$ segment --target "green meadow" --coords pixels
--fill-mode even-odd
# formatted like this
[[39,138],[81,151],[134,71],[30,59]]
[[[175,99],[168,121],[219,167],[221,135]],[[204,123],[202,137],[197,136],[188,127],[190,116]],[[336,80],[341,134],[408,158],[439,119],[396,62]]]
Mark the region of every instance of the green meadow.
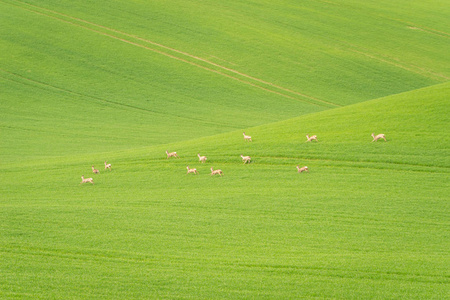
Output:
[[[447,1],[320,1],[216,1],[68,1],[0,0],[0,299],[450,299],[450,259],[449,255],[450,103],[450,7]],[[372,142],[371,133],[385,133],[387,141]],[[210,168],[223,170],[223,176],[211,176]],[[297,173],[296,165],[309,167],[309,172]],[[179,158],[167,158],[165,151],[176,151]],[[251,163],[243,164],[240,155],[250,155]],[[317,135],[318,141],[306,142],[306,135]],[[186,166],[197,169],[199,174],[187,174]],[[207,163],[200,163],[197,154],[207,156]],[[82,175],[95,182],[80,184]],[[243,141],[243,132],[252,137],[252,142]],[[105,160],[113,165],[111,171],[104,168]],[[101,172],[94,175],[91,165]]]

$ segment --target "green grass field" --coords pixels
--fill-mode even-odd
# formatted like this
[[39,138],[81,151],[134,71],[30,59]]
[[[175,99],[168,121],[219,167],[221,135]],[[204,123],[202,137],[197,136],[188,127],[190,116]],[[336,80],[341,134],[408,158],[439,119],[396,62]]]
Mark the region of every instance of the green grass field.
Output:
[[[82,1],[32,1],[0,0],[0,274],[0,298],[9,299],[326,299],[450,299],[449,217],[450,141],[449,135],[450,58],[449,5],[444,1],[280,1]],[[387,141],[372,142],[371,132],[386,134]],[[94,178],[95,184],[80,184],[81,175]],[[223,170],[224,176],[210,176],[210,167]],[[306,134],[317,134],[318,142],[306,143]],[[177,151],[179,158],[166,159],[165,151]],[[296,165],[309,166],[309,173],[297,173]],[[199,175],[186,174],[186,165],[198,169]],[[250,155],[253,162],[244,165],[239,155]],[[199,162],[197,153],[209,157],[205,165]],[[254,141],[245,142],[241,133],[245,131]],[[112,164],[112,171],[103,169],[104,160]],[[91,165],[101,171],[93,175]]]

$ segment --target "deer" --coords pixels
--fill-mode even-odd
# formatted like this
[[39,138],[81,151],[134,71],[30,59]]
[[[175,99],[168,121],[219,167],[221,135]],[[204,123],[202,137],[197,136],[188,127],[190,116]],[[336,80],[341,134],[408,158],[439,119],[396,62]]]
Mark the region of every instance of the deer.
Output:
[[94,178],[84,178],[84,175],[81,176],[82,181],[79,183],[81,184],[89,182],[93,184],[94,184],[93,179]]
[[306,138],[307,136],[307,141],[305,142],[311,142],[313,140],[319,141],[318,140],[316,135],[314,135],[310,137],[307,133]]
[[94,166],[92,166],[92,170],[94,174],[99,174],[99,170],[94,168]]
[[382,138],[383,139],[386,141],[385,135],[383,134],[379,134],[375,136],[373,132],[371,135],[373,138],[372,142],[376,141],[374,142],[378,141],[377,140]]
[[210,171],[211,169],[211,176],[218,174],[221,176],[223,175],[222,169],[221,171],[220,169],[214,170],[211,166]]
[[111,164],[107,164],[107,161],[104,162],[105,168],[105,170],[108,169],[111,171]]
[[201,163],[205,163],[207,159],[207,157],[205,156],[200,156],[200,154],[198,154],[199,160]]
[[190,169],[188,165],[187,167],[187,174],[191,173],[198,174],[198,172],[196,168],[191,169],[191,167]]
[[297,165],[296,167],[298,171],[298,173],[305,172],[303,171],[309,172],[309,170],[307,166],[301,167],[301,168]]
[[171,157],[174,157],[179,158],[179,157],[176,152],[171,152],[169,153],[166,149],[167,159]]
[[252,139],[251,136],[246,135],[244,131],[243,134],[243,136],[245,141],[250,141],[251,143]]
[[245,163],[249,163],[251,162],[251,158],[250,156],[246,156],[240,155],[244,163],[245,165]]

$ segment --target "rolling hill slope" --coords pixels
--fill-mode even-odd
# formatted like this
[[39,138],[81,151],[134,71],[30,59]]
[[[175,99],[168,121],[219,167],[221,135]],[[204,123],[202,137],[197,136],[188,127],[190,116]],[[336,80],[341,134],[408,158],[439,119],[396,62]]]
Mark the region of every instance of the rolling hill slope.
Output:
[[[413,7],[423,8],[420,3],[408,3],[409,11],[399,2],[386,8],[376,8],[371,4],[350,1],[338,4],[316,1],[300,4],[288,1],[275,7],[269,2],[261,2],[257,8],[251,1],[223,4],[216,2],[175,2],[155,1],[151,3],[114,1],[107,4],[101,1],[87,4],[58,1],[29,1],[1,0],[0,80],[2,85],[1,117],[3,149],[4,160],[14,160],[16,153],[19,157],[58,156],[74,153],[110,151],[180,141],[263,124],[447,81],[449,76],[447,51],[449,39],[445,31],[445,7],[441,7],[438,1],[428,4],[426,18]],[[30,143],[34,136],[45,143]]]
[[[447,8],[438,1],[428,2],[426,12],[421,3],[399,2],[378,8],[371,4],[349,1],[338,4],[316,1],[300,4],[289,1],[276,4],[266,1],[256,3],[236,1],[226,4],[210,1],[171,2],[155,1],[151,3],[114,1],[90,3],[71,3],[63,1],[28,1],[2,0],[2,12],[2,70],[25,78],[90,96],[129,102],[141,102],[145,99],[158,99],[157,103],[186,98],[195,87],[194,99],[222,102],[230,89],[202,92],[202,87],[215,88],[207,78],[217,76],[268,92],[272,98],[280,92],[282,99],[298,99],[324,105],[343,105],[380,97],[446,81],[450,78],[446,55],[449,44]],[[175,91],[175,95],[165,95],[170,87]],[[234,100],[235,95],[230,94],[225,100]],[[197,77],[193,68],[204,74]],[[185,73],[194,74],[186,79]],[[259,99],[259,95],[250,98]]]
[[[447,110],[449,83],[245,130],[253,136],[253,142],[244,142],[239,131],[172,144],[120,151],[15,164],[1,168],[2,218],[2,274],[0,293],[3,297],[108,298],[288,298],[301,296],[307,298],[447,298],[449,285],[448,220],[449,140],[446,136],[449,123]],[[113,163],[113,169],[94,176],[95,186],[77,186],[79,174],[90,174],[90,164],[102,165],[104,158]],[[389,142],[371,142],[371,130],[385,133]],[[166,148],[178,151],[180,158],[167,160],[164,153]],[[305,143],[306,132],[319,135],[319,143]],[[210,177],[209,167],[222,168],[224,177]],[[254,161],[247,166],[242,164],[239,154],[251,155]],[[296,164],[308,165],[311,172],[298,174],[295,169]],[[200,175],[186,175],[186,165],[198,168]],[[208,156],[207,164],[201,165],[195,155],[199,152]]]
[[[0,298],[117,299],[214,299],[367,298],[388,299],[449,299],[449,176],[450,166],[449,113],[449,7],[445,1],[294,1],[290,0],[202,1],[108,1],[0,0],[0,274]],[[371,142],[371,133],[386,133],[387,141]],[[95,185],[79,184],[81,175],[93,178]],[[305,143],[305,134],[317,134],[319,142]],[[224,177],[210,176],[210,168],[223,169]],[[165,151],[178,151],[179,159],[166,159]],[[297,173],[295,165],[308,165],[310,173]],[[251,155],[252,163],[244,165],[239,155]],[[198,168],[199,175],[186,174],[186,166]],[[243,142],[242,131],[253,137],[253,142]],[[206,164],[199,163],[197,153],[208,156]],[[112,171],[102,168],[105,161],[112,163]],[[93,175],[91,165],[101,170]]]

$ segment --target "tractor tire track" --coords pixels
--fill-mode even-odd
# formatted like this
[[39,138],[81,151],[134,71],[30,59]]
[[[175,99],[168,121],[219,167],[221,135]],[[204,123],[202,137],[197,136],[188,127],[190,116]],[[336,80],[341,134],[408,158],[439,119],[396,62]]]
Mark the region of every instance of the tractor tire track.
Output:
[[350,44],[352,43],[347,43],[347,50],[369,58],[388,64],[392,65],[396,67],[407,71],[413,73],[426,77],[434,79],[438,78],[441,79],[445,79],[446,81],[450,79],[448,76],[420,67],[410,64],[409,66],[405,66],[397,62],[391,61],[396,59],[383,55],[377,54],[381,57],[378,57],[372,54],[358,50],[356,45]]

